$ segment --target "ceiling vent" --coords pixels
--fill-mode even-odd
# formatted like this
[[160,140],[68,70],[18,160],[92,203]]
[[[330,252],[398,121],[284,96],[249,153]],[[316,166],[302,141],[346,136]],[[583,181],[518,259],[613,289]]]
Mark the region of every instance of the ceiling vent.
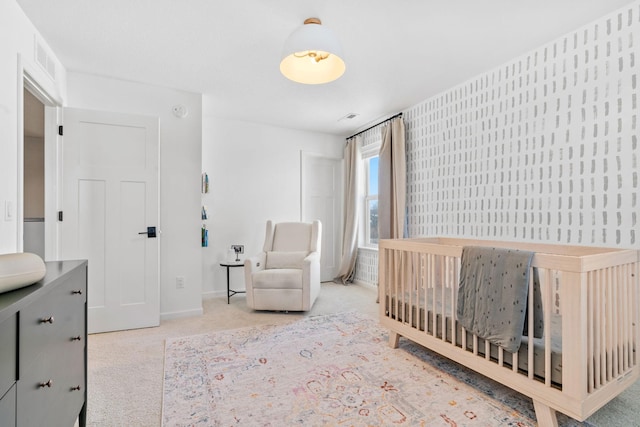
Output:
[[338,120],[339,121],[351,120],[355,118],[360,114],[357,113],[350,113],[346,115]]
[[47,52],[46,48],[41,44],[37,38],[34,38],[34,52],[35,62],[39,64],[48,75],[55,81],[56,75],[56,67],[55,63],[52,59]]

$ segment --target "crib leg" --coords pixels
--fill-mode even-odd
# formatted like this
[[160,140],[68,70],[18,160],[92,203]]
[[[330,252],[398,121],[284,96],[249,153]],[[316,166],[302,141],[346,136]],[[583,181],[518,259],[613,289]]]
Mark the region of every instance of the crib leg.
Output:
[[399,344],[399,340],[400,336],[397,332],[391,331],[389,333],[389,346],[392,348],[398,348]]
[[534,407],[537,420],[538,426],[543,427],[558,427],[556,411],[548,406],[538,401],[533,400]]

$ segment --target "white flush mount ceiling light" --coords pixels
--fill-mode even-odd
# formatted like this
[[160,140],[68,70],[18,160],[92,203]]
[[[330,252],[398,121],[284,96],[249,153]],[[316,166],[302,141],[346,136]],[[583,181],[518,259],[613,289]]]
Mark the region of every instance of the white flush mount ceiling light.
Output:
[[321,25],[320,18],[309,18],[304,21],[304,25],[298,28],[289,36],[285,42],[280,66],[280,70],[284,76],[293,81],[305,84],[321,84],[333,81],[342,76],[346,68],[344,63],[342,50],[337,38],[331,30]]

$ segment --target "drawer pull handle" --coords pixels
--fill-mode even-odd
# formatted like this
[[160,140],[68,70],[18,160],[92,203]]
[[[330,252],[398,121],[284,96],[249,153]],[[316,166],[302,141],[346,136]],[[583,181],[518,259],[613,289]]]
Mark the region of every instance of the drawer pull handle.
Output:
[[49,318],[43,318],[39,321],[42,323],[47,323],[51,324],[54,323],[54,317],[52,316],[47,317]]
[[72,294],[82,295],[82,290],[74,290],[73,289]]
[[40,383],[39,386],[41,388],[48,387],[50,388],[52,386],[53,382],[50,378],[48,381],[44,383]]
[[81,340],[81,336],[73,336],[75,337],[71,337],[71,341],[79,341]]
[[78,386],[71,387],[71,391],[79,391],[81,389],[80,385],[76,385]]

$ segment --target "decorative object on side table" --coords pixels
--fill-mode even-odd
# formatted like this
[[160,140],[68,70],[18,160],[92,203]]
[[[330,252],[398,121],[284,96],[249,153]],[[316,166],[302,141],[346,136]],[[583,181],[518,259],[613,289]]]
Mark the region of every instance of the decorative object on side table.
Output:
[[231,247],[235,253],[236,259],[235,257],[235,262],[239,262],[240,261],[239,254],[245,253],[244,252],[244,246],[242,245],[232,245]]

